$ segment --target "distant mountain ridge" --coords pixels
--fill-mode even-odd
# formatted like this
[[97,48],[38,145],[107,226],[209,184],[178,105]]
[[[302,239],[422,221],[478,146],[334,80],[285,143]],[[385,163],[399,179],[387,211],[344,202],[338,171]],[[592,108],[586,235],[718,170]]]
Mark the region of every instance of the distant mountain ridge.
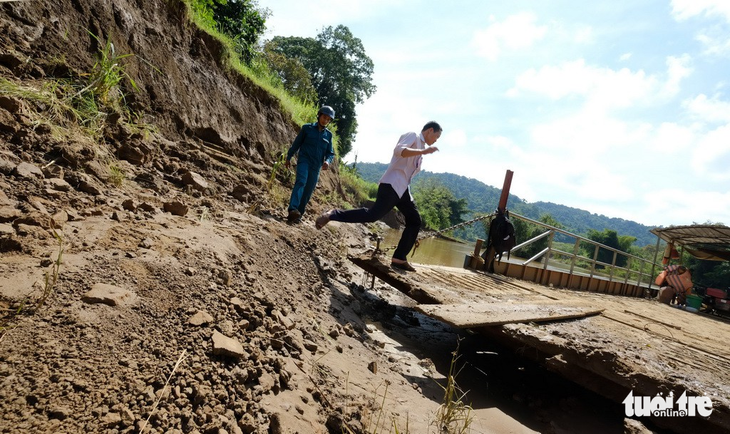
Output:
[[[619,218],[613,218],[566,206],[549,202],[539,202],[529,203],[510,193],[508,200],[508,209],[523,216],[537,220],[544,214],[551,214],[569,232],[579,235],[586,235],[589,229],[600,231],[607,229],[615,230],[619,235],[629,235],[637,238],[635,246],[656,245],[657,237],[649,232],[654,227]],[[501,189],[487,185],[475,179],[449,173],[436,173],[423,171],[416,177],[425,180],[431,178],[449,188],[457,199],[465,199],[470,210],[475,213],[490,213],[496,209],[501,195]],[[362,178],[370,182],[377,182],[387,168],[387,164],[379,163],[357,163],[356,168]]]

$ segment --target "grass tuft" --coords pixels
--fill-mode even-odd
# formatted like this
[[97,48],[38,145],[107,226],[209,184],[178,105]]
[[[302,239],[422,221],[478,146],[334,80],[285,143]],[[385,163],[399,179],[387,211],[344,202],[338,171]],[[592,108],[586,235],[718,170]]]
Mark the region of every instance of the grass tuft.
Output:
[[115,164],[109,164],[109,170],[110,174],[109,178],[109,182],[113,185],[117,187],[121,187],[126,177],[124,170]]
[[452,358],[447,379],[447,386],[441,386],[444,390],[444,397],[436,416],[436,421],[439,431],[443,433],[454,434],[460,434],[467,433],[473,420],[473,409],[470,405],[463,403],[467,393],[460,389],[456,382],[456,377],[459,372],[455,372],[458,355],[458,342],[457,347],[452,354]]
[[[97,54],[97,60],[92,69],[88,85],[76,94],[81,95],[87,92],[91,92],[103,105],[113,107],[119,111],[123,111],[125,97],[119,86],[122,81],[126,78],[132,86],[134,90],[138,90],[137,86],[133,79],[126,73],[125,68],[121,61],[125,58],[132,56],[131,54],[118,55],[110,38],[103,44],[103,46]],[[88,33],[98,42],[101,43],[98,37],[89,31]]]
[[57,232],[52,223],[51,230],[58,243],[58,254],[56,259],[53,264],[51,271],[45,274],[44,284],[44,288],[40,298],[36,304],[33,310],[36,311],[40,310],[44,305],[50,296],[54,293],[59,274],[61,263],[62,265],[62,257],[64,252],[65,246],[63,238]]

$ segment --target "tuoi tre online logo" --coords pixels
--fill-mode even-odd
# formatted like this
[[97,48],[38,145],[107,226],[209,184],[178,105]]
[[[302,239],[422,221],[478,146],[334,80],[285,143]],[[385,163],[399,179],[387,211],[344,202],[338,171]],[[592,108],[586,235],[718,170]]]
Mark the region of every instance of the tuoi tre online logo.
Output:
[[706,396],[686,396],[686,390],[674,403],[674,394],[672,391],[665,397],[658,393],[655,397],[645,396],[634,396],[631,390],[626,398],[622,401],[625,407],[625,415],[628,417],[646,417],[650,416],[659,417],[691,417],[696,416],[709,417],[712,412],[712,402],[710,398]]

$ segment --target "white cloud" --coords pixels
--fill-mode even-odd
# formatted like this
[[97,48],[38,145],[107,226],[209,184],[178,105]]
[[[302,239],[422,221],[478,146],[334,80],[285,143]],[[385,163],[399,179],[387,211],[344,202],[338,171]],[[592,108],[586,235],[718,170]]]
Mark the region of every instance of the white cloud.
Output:
[[667,58],[667,80],[664,86],[664,96],[671,97],[676,95],[680,90],[680,82],[691,75],[693,71],[691,64],[691,59],[689,55],[683,55],[679,57],[671,56]]
[[687,149],[696,141],[695,134],[690,129],[685,126],[673,123],[666,122],[659,125],[654,132],[653,136],[649,144],[652,150],[658,153],[658,155],[667,154],[675,154]]
[[578,44],[589,44],[595,42],[595,37],[593,28],[585,25],[581,25],[574,31],[573,38],[574,42]]
[[[462,129],[457,129],[453,131],[449,130],[443,134],[444,139],[439,141],[446,143],[449,147],[458,148],[462,148],[466,146],[469,141],[466,132]],[[437,141],[437,148],[439,144]]]
[[[393,7],[410,1],[408,0],[310,0],[306,1],[296,0],[260,0],[259,7],[273,9],[271,16],[266,20],[267,33],[266,37],[277,36],[290,36],[315,37],[324,27],[360,21],[366,21],[379,14],[380,9]],[[347,17],[346,21],[342,17]]]
[[713,56],[724,56],[730,54],[730,43],[725,32],[721,32],[711,29],[707,29],[702,33],[697,35],[696,38],[704,47],[703,54]]
[[644,192],[643,201],[646,205],[636,217],[636,221],[649,222],[666,225],[667,216],[671,216],[672,221],[679,225],[688,225],[694,223],[705,223],[708,219],[715,223],[730,224],[730,213],[726,210],[730,210],[730,192],[724,193],[705,191],[689,191],[685,188],[675,187],[676,179],[669,178],[666,182],[667,188]]
[[555,66],[543,66],[540,70],[531,69],[518,76],[515,86],[507,92],[509,96],[516,96],[522,91],[529,91],[537,94],[541,94],[555,100],[576,96],[581,96],[594,107],[612,108],[626,107],[633,103],[645,101],[656,91],[658,84],[657,78],[653,76],[647,76],[643,71],[633,72],[625,68],[617,70],[587,66],[582,59]]
[[730,22],[730,3],[726,0],[672,0],[671,4],[673,16],[678,20],[685,20],[699,15],[710,16],[719,16]]
[[517,77],[515,86],[508,91],[508,95],[515,96],[522,91],[528,91],[547,96],[554,100],[560,99],[573,94],[578,95],[586,95],[592,86],[591,81],[591,74],[582,59],[576,61],[563,63],[561,66],[543,66],[540,70],[532,69],[528,70]]
[[[699,23],[706,26],[697,32],[695,39],[701,43],[704,47],[703,54],[713,56],[726,56],[730,54],[730,43],[727,36],[727,24],[730,24],[730,3],[726,0],[672,0],[672,14],[676,20],[683,21],[699,17],[707,19]],[[715,20],[707,22],[713,18],[719,18],[720,21]]]
[[627,68],[616,69],[588,66],[583,59],[563,63],[557,66],[544,66],[538,70],[532,69],[524,72],[517,77],[515,86],[507,92],[507,96],[516,97],[524,90],[556,100],[574,97],[583,97],[586,106],[599,110],[626,108],[636,105],[650,105],[660,101],[664,101],[678,94],[682,80],[690,76],[693,72],[689,55],[677,57],[668,56],[666,78],[663,84],[658,75],[647,75],[643,70],[632,71]]
[[730,165],[730,125],[725,125],[704,135],[691,152],[691,161],[692,167],[697,175],[704,177],[709,181],[730,181],[730,171],[727,170]]
[[547,32],[547,26],[540,26],[535,23],[537,19],[535,14],[525,12],[510,16],[502,22],[497,22],[493,16],[490,17],[491,24],[486,28],[475,31],[472,42],[476,49],[477,54],[494,62],[505,49],[514,50],[522,50],[530,47],[538,40],[542,39]]
[[717,97],[708,98],[705,94],[700,94],[693,99],[683,102],[684,107],[692,117],[702,122],[717,123],[730,123],[730,102],[721,100]]

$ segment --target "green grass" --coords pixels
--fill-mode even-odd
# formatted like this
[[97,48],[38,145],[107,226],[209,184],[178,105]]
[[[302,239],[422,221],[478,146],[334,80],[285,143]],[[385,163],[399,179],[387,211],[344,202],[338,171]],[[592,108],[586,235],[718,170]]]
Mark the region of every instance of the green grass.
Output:
[[287,93],[281,86],[277,85],[277,81],[262,59],[254,59],[251,65],[246,65],[240,58],[236,52],[233,40],[218,30],[211,18],[203,15],[200,10],[194,7],[190,0],[182,0],[186,5],[191,21],[200,29],[221,43],[223,50],[221,57],[224,65],[244,76],[279,100],[281,108],[285,113],[289,113],[293,121],[299,125],[313,121],[316,117],[317,107],[303,102]]
[[0,93],[18,98],[27,101],[35,111],[31,113],[31,122],[36,125],[45,124],[50,126],[53,134],[57,136],[66,137],[70,129],[81,129],[84,134],[91,137],[96,137],[101,130],[100,126],[101,114],[95,102],[91,99],[78,96],[73,84],[65,80],[18,83],[0,77]]
[[126,175],[123,169],[113,163],[109,165],[109,171],[110,173],[109,180],[111,184],[117,187],[121,187],[123,183],[126,178]]
[[361,204],[370,199],[373,200],[377,192],[378,184],[366,181],[360,177],[356,170],[351,167],[344,164],[340,164],[339,169],[340,179],[343,189],[347,195],[347,200],[355,204]]
[[109,37],[104,44],[97,36],[90,32],[88,32],[102,47],[97,54],[97,60],[92,69],[90,76],[88,85],[77,93],[80,95],[90,92],[102,105],[112,107],[118,111],[123,111],[125,106],[125,97],[120,87],[121,82],[126,79],[135,91],[139,89],[133,79],[126,72],[122,60],[133,55],[129,54],[117,54],[114,45]]

